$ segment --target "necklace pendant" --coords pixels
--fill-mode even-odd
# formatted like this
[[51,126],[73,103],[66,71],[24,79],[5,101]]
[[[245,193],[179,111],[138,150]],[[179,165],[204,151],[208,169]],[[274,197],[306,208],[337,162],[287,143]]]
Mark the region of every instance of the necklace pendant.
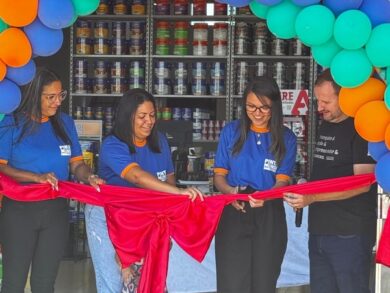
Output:
[[261,141],[259,139],[257,142],[257,145],[261,145]]

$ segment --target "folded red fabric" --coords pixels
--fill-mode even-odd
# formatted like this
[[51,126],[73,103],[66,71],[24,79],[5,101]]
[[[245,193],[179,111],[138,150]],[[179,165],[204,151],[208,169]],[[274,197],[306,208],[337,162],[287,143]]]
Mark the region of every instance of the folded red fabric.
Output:
[[[63,181],[59,183],[59,191],[52,190],[50,184],[38,184],[22,185],[0,173],[0,193],[12,199],[20,201],[33,201],[46,200],[61,197],[77,200],[81,202],[105,207],[109,234],[123,266],[126,267],[144,257],[145,259],[138,291],[142,293],[159,293],[164,291],[167,272],[169,249],[169,238],[171,237],[190,255],[198,261],[202,261],[208,249],[217,228],[224,206],[235,200],[248,200],[248,195],[220,195],[208,197],[203,201],[198,200],[191,202],[187,196],[177,195],[135,188],[130,188],[107,185],[101,185],[101,193],[90,186]],[[285,192],[293,192],[307,195],[309,194],[347,190],[369,185],[375,182],[374,174],[361,175],[322,180],[265,191],[257,192],[252,195],[257,199],[270,199],[281,198]],[[384,245],[381,253],[390,264],[390,245]],[[390,232],[390,223],[387,234],[385,244],[389,244]]]

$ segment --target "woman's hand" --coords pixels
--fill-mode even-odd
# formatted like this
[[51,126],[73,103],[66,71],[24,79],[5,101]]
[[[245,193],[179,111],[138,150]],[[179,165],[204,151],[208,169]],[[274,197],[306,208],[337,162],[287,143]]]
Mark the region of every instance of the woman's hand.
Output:
[[99,192],[100,192],[100,188],[99,185],[104,184],[105,184],[105,180],[102,179],[97,176],[99,175],[92,174],[88,176],[88,183],[93,187]]
[[49,183],[52,187],[53,190],[57,190],[58,192],[58,180],[53,172],[49,172],[49,173],[40,174],[36,174],[36,177],[34,181],[37,183]]
[[253,208],[263,207],[264,205],[264,200],[258,199],[253,198],[252,196],[248,195],[249,201],[250,206]]
[[179,192],[177,193],[184,195],[188,195],[192,202],[193,201],[196,199],[196,197],[200,197],[201,201],[205,200],[204,199],[204,196],[202,192],[198,189],[195,187],[188,187],[186,188],[179,188]]

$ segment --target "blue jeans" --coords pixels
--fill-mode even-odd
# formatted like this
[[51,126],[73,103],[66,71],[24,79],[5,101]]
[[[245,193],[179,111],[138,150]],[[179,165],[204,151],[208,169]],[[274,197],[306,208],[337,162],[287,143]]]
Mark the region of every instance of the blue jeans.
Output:
[[89,247],[93,263],[96,279],[97,293],[116,293],[121,292],[122,286],[121,272],[119,267],[115,260],[115,250],[109,237],[104,209],[98,206],[86,205],[85,210],[85,217],[87,234]]
[[364,235],[316,235],[310,234],[309,239],[310,275],[310,283],[311,293],[370,293],[369,286],[370,266],[372,257],[372,250],[375,240],[368,236]]

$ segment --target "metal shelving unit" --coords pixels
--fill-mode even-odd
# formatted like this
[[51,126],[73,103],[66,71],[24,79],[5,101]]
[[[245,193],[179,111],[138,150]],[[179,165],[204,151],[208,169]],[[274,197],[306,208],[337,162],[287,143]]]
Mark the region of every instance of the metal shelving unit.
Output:
[[[308,64],[305,69],[310,71],[309,76],[309,93],[312,94],[312,86],[316,71],[314,62],[311,56],[301,56],[241,55],[235,54],[234,48],[235,42],[235,27],[238,22],[256,23],[262,21],[254,15],[238,15],[235,7],[228,7],[227,15],[173,15],[173,5],[171,5],[171,15],[156,15],[154,1],[148,0],[147,4],[146,15],[92,15],[80,18],[91,22],[102,21],[112,22],[119,21],[127,22],[140,21],[145,21],[145,55],[113,55],[107,54],[101,55],[89,54],[83,55],[75,53],[75,28],[71,28],[70,33],[71,46],[70,63],[70,88],[74,89],[73,78],[74,74],[73,69],[74,59],[86,59],[89,63],[95,60],[120,61],[126,61],[141,60],[145,62],[145,89],[154,94],[157,100],[173,105],[179,98],[181,103],[188,103],[188,108],[197,100],[197,106],[204,103],[208,107],[212,104],[211,108],[215,107],[215,119],[231,121],[235,118],[233,113],[236,102],[241,96],[235,93],[235,63],[240,61],[255,62],[301,62]],[[209,64],[213,62],[225,62],[225,94],[216,96],[208,94],[204,95],[192,95],[189,87],[188,94],[183,95],[167,94],[162,95],[154,93],[154,62],[159,60],[170,62],[184,62],[190,64],[199,61]],[[212,56],[212,45],[213,37],[211,24],[208,29],[208,55],[198,56],[192,54],[192,45],[188,49],[188,55],[157,55],[155,51],[156,28],[155,26],[157,21],[165,21],[172,22],[185,21],[190,23],[205,22],[212,24],[216,22],[224,22],[228,24],[226,56]],[[71,114],[75,104],[85,105],[96,101],[104,103],[110,101],[114,103],[121,94],[76,93],[72,90],[70,94],[69,110]],[[314,119],[310,118],[309,129],[309,136],[313,135]],[[189,30],[188,37],[192,41],[192,30]],[[172,37],[174,28],[169,28]],[[188,81],[192,78],[188,72]],[[171,43],[170,49],[171,53],[173,46]],[[307,152],[311,153],[310,146]]]

